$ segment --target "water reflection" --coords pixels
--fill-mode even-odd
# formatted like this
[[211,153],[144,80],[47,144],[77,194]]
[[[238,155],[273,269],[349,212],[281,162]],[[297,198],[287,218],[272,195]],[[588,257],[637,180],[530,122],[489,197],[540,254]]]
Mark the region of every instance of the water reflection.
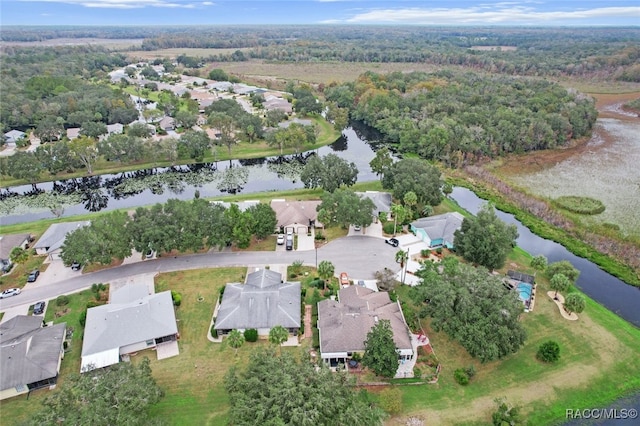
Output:
[[[358,182],[378,179],[370,169],[369,163],[374,156],[373,146],[380,136],[377,132],[366,129],[365,125],[354,123],[354,127],[346,128],[341,136],[332,144],[315,150],[292,155],[194,164],[166,167],[159,167],[119,173],[68,179],[34,185],[28,185],[12,188],[0,189],[0,212],[3,216],[2,224],[18,223],[53,217],[77,215],[84,212],[136,207],[165,201],[171,198],[192,199],[197,189],[202,197],[211,197],[220,195],[294,189],[303,187],[299,178],[302,168],[311,156],[333,153],[350,162],[354,162],[359,170]],[[372,136],[373,144],[357,135]],[[47,197],[55,197],[55,202],[50,201]]]

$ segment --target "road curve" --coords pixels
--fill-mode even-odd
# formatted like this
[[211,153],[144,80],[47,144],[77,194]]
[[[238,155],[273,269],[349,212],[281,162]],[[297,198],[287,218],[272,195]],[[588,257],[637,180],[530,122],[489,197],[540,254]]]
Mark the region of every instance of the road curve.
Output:
[[300,259],[304,264],[315,266],[317,253],[317,261],[328,260],[334,264],[336,274],[347,272],[352,279],[372,279],[375,271],[387,268],[397,271],[401,269],[394,259],[396,249],[386,244],[380,238],[364,236],[352,236],[335,240],[316,250],[302,251],[223,252],[218,252],[166,257],[129,264],[90,273],[62,281],[24,290],[20,295],[0,300],[0,311],[18,306],[55,298],[60,295],[76,292],[89,287],[94,283],[108,282],[113,280],[146,273],[159,273],[185,270],[232,266],[242,266],[278,264],[289,264]]

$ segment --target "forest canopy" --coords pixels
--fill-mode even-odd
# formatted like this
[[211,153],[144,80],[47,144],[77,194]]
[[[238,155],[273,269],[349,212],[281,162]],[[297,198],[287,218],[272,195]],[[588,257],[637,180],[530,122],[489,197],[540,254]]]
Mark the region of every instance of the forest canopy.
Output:
[[547,149],[565,145],[568,141],[588,135],[598,115],[593,100],[549,81],[503,76],[486,76],[475,73],[456,73],[447,70],[429,74],[420,72],[380,74],[369,72],[362,74],[355,82],[327,87],[324,92],[328,100],[351,109],[353,118],[360,120],[380,131],[401,153],[414,153],[425,159],[440,160],[453,168],[482,157],[494,157],[507,153]]

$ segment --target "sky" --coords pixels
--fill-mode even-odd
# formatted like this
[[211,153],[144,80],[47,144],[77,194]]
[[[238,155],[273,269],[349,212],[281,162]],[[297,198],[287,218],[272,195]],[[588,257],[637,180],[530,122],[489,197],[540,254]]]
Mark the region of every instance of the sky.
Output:
[[183,0],[0,0],[0,25],[7,25],[246,25],[317,24],[360,25],[511,26],[640,26],[640,0],[553,0],[491,1],[437,0],[416,1],[370,0],[296,0],[280,1],[258,0],[249,1]]

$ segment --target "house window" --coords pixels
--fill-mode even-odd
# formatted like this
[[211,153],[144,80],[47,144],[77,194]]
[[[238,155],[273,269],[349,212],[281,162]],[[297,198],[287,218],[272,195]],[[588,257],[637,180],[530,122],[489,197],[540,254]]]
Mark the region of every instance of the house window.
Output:
[[153,339],[149,340],[147,340],[146,343],[147,346],[153,346],[155,342],[155,340]]

